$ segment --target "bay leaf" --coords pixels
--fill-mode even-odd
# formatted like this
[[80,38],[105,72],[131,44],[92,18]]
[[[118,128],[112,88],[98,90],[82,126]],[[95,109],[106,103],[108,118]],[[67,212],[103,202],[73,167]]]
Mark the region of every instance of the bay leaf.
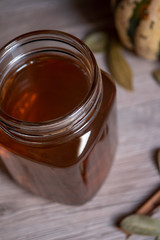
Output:
[[108,37],[107,33],[102,31],[97,31],[99,32],[94,32],[90,34],[83,40],[85,44],[89,47],[91,51],[95,53],[96,52],[101,52],[105,51],[108,43]]
[[108,66],[111,74],[117,83],[123,87],[128,90],[133,90],[132,81],[132,71],[128,63],[124,57],[122,53],[122,47],[117,41],[111,40],[108,50]]
[[121,228],[128,232],[128,233],[133,234],[143,235],[150,236],[160,236],[160,220],[151,218],[151,217],[146,216],[144,215],[135,214],[131,215],[122,220],[121,224]]
[[160,69],[155,70],[153,72],[153,76],[156,81],[160,84]]

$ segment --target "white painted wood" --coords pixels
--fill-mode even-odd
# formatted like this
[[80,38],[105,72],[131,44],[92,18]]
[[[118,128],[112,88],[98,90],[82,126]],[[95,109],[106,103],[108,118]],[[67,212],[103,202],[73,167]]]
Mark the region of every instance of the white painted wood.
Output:
[[[144,60],[125,50],[124,52],[132,68],[134,76],[134,86],[135,90],[131,93],[117,86],[117,105],[119,145],[114,163],[109,176],[98,193],[91,201],[84,205],[79,207],[74,207],[53,203],[45,199],[40,198],[33,195],[24,190],[12,181],[5,172],[1,168],[0,175],[0,240],[63,240],[67,239],[72,240],[124,240],[124,235],[114,225],[120,217],[136,209],[144,200],[148,196],[159,186],[159,175],[153,157],[155,151],[160,145],[160,86],[152,79],[151,74],[152,70],[160,64],[151,62]],[[71,0],[26,0],[0,0],[0,46],[20,34],[30,31],[40,29],[57,29],[68,32],[82,39],[86,34],[94,29],[103,28],[107,23],[107,1],[85,0],[79,0],[75,1]],[[96,58],[100,67],[107,71],[106,61],[104,54],[96,54]],[[150,240],[154,238],[132,236],[131,240]]]

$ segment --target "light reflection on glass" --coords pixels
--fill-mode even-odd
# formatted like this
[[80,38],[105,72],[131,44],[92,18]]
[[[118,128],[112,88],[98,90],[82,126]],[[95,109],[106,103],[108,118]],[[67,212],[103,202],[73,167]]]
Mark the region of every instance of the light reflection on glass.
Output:
[[86,146],[91,133],[91,131],[90,131],[86,133],[80,137],[80,145],[78,151],[78,157],[81,155],[84,150]]

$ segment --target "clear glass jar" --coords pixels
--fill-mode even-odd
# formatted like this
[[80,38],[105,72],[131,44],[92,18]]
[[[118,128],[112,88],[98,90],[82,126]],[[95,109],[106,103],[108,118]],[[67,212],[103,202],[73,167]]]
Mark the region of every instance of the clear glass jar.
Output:
[[[97,191],[100,187],[108,173],[112,162],[116,147],[117,140],[116,131],[116,122],[115,99],[116,90],[114,84],[108,75],[99,69],[92,53],[85,44],[75,37],[65,33],[57,31],[38,31],[25,34],[15,39],[9,43],[0,50],[0,92],[1,96],[0,105],[0,157],[14,179],[22,186],[34,193],[61,203],[77,205],[82,204],[89,200]],[[87,78],[89,88],[87,93],[81,102],[63,116],[44,121],[25,121],[8,114],[5,110],[4,106],[7,100],[6,95],[12,88],[13,94],[16,81],[13,85],[13,79],[7,77],[11,72],[20,71],[26,64],[26,60],[31,56],[35,56],[39,57],[47,54],[54,57],[55,55],[73,62],[82,68]],[[25,87],[24,83],[21,88]]]

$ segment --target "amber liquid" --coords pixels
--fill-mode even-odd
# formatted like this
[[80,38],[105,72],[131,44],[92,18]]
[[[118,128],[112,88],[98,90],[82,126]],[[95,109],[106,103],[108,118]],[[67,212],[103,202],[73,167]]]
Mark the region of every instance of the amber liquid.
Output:
[[90,86],[90,83],[86,74],[84,70],[80,66],[69,60],[61,57],[42,56],[28,59],[23,66],[11,72],[4,83],[3,89],[5,89],[1,97],[1,108],[9,115],[19,120],[35,122],[40,122],[50,120],[61,117],[68,113],[72,111],[83,101],[86,96]]
[[[115,152],[116,144],[116,130],[114,101],[115,97],[115,86],[105,73],[102,73],[103,87],[103,99],[98,114],[92,123],[82,130],[74,137],[71,136],[68,140],[57,144],[53,143],[36,146],[18,141],[13,138],[0,129],[0,156],[14,179],[22,186],[34,193],[52,199],[53,201],[75,205],[84,203],[90,199],[97,191],[103,182],[108,173]],[[36,57],[25,60],[23,64],[14,69],[6,77],[1,89],[0,102],[1,109],[13,117],[23,121],[42,122],[61,117],[69,113],[85,100],[91,84],[87,75],[82,66],[80,66],[73,61],[64,57],[52,56],[44,56]]]

